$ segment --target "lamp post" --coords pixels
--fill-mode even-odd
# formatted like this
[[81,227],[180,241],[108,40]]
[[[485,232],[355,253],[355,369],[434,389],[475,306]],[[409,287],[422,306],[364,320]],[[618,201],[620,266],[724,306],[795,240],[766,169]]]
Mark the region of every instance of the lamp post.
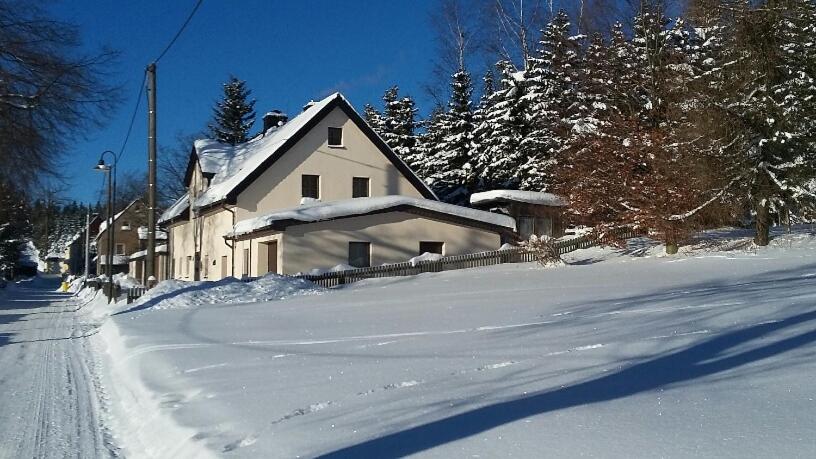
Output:
[[[106,261],[106,272],[108,283],[108,303],[111,302],[113,295],[113,288],[112,269],[114,246],[114,208],[115,204],[116,170],[117,159],[116,154],[109,150],[105,150],[101,155],[98,164],[93,169],[106,172],[108,181],[108,198],[106,227],[108,234]],[[110,154],[113,159],[111,164],[106,164],[104,158],[106,154]]]

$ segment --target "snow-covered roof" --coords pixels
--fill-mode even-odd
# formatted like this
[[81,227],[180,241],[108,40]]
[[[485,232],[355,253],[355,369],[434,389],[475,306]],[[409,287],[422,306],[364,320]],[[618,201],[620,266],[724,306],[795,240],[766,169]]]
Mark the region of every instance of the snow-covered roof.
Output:
[[[209,139],[195,140],[194,147],[201,168],[204,173],[213,175],[207,189],[198,196],[193,204],[193,208],[201,208],[224,200],[266,162],[282,149],[289,139],[295,137],[314,119],[333,103],[340,103],[353,111],[353,107],[348,102],[340,93],[335,93],[309,106],[305,110],[283,125],[247,142],[234,146]],[[413,175],[413,183],[431,198],[433,193],[395,154],[391,160],[400,162],[399,166],[406,174]]]
[[[129,260],[134,260],[139,259],[146,256],[148,250],[143,250],[134,253],[129,256]],[[164,244],[156,246],[154,253],[167,253],[167,244]]]
[[[115,255],[112,257],[113,265],[123,265],[128,264],[130,256],[126,255]],[[101,264],[107,264],[107,256],[103,254],[104,255],[98,255],[96,259],[99,259]]]
[[[138,236],[140,240],[146,240],[148,237],[148,226],[140,226],[137,230]],[[155,238],[158,240],[167,240],[167,234],[164,230],[157,229],[155,232]]]
[[291,120],[267,136],[257,138],[248,142],[234,146],[208,139],[196,140],[194,145],[203,171],[208,173],[215,174],[208,187],[195,201],[194,207],[202,207],[222,200],[268,158],[276,152],[288,139],[294,135],[325,107],[336,98],[343,98],[339,93],[335,93],[308,108]]
[[560,196],[551,193],[515,190],[490,190],[492,191],[481,192],[472,194],[470,198],[471,205],[480,205],[495,202],[521,202],[556,207],[562,207],[568,204],[567,200]]
[[[114,223],[128,210],[135,204],[141,200],[137,199],[128,204],[123,210],[118,213],[114,215],[113,221]],[[98,233],[95,238],[95,240],[99,238],[104,231],[106,230],[109,219],[105,218],[100,225]]]
[[307,223],[329,220],[367,214],[403,206],[446,214],[461,218],[515,230],[515,220],[509,216],[469,208],[427,199],[395,195],[378,197],[358,198],[327,202],[310,203],[295,207],[274,212],[236,223],[232,231],[225,236],[229,238],[237,237],[270,227],[279,222],[292,220]]
[[188,193],[186,193],[178,199],[168,208],[164,211],[158,220],[159,224],[172,220],[180,215],[189,208],[189,198]]

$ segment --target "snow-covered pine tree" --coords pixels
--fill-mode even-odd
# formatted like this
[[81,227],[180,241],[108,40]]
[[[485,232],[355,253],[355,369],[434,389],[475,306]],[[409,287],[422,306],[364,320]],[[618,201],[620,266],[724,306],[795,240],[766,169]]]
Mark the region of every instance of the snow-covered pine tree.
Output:
[[523,94],[523,72],[518,72],[510,61],[501,61],[495,64],[499,78],[495,91],[482,102],[481,121],[474,131],[475,143],[479,146],[474,159],[476,173],[479,178],[478,189],[484,190],[495,189],[517,189],[520,183],[519,170],[523,160],[519,150],[519,142],[528,131],[529,124],[525,119],[520,100]]
[[484,191],[485,182],[481,176],[483,151],[482,138],[479,134],[480,129],[486,121],[486,117],[490,107],[489,99],[495,91],[495,78],[492,70],[488,69],[485,73],[482,79],[482,89],[477,106],[473,113],[473,124],[474,128],[472,158],[473,170],[478,177],[474,179],[473,192]]
[[383,97],[384,109],[382,114],[378,113],[373,107],[367,105],[365,111],[366,118],[372,122],[372,126],[395,153],[410,167],[415,171],[421,168],[420,163],[424,161],[424,156],[417,146],[418,138],[416,133],[417,125],[417,116],[418,110],[414,101],[410,96],[399,97],[397,86],[393,86],[386,91]]
[[18,188],[4,180],[0,180],[0,279],[10,274],[18,260],[20,245],[31,236],[30,210],[24,198],[25,193],[20,192]]
[[526,120],[530,126],[529,131],[522,137],[519,146],[524,162],[521,167],[521,189],[537,191],[547,191],[553,183],[553,170],[557,163],[557,157],[567,142],[572,126],[581,115],[577,108],[579,103],[576,92],[580,68],[581,37],[570,37],[570,21],[566,12],[561,9],[543,31],[534,56],[530,57],[525,74],[525,94],[521,98]]
[[368,125],[378,134],[382,136],[384,132],[383,127],[383,122],[382,115],[375,107],[370,104],[366,104],[364,107],[364,118]]
[[223,84],[223,99],[215,103],[213,121],[209,126],[212,137],[220,141],[233,145],[245,142],[248,138],[248,134],[255,120],[254,104],[255,100],[248,100],[251,92],[246,86],[246,82],[230,76],[229,81]]
[[474,132],[472,99],[473,89],[471,78],[467,71],[461,70],[452,75],[451,86],[451,95],[447,111],[435,119],[437,125],[432,128],[441,135],[441,140],[435,149],[435,154],[428,159],[429,180],[434,190],[441,199],[450,202],[465,202],[475,188],[476,176],[472,161]]
[[813,34],[816,21],[816,6],[809,0],[768,0],[757,5],[746,2],[728,2],[728,8],[718,8],[723,50],[719,60],[712,65],[711,90],[704,108],[717,123],[711,125],[711,137],[730,167],[721,171],[729,186],[729,199],[749,201],[756,223],[755,244],[767,245],[769,241],[769,227],[774,216],[783,219],[792,212],[804,215],[813,211],[815,198],[812,187],[816,176],[816,157],[813,153],[816,134],[816,53],[814,49]]

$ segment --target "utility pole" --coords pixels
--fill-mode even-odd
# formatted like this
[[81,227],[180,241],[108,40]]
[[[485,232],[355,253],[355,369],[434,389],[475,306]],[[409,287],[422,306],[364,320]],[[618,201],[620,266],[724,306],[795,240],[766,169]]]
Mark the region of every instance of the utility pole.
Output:
[[89,271],[90,255],[90,215],[90,205],[89,203],[86,215],[85,231],[84,252],[84,271],[86,283],[89,278],[90,270]]
[[156,281],[154,274],[155,270],[155,258],[156,202],[156,62],[147,65],[148,127],[148,209],[147,224],[148,228],[147,251],[145,259],[145,276],[147,280],[147,287],[151,288]]

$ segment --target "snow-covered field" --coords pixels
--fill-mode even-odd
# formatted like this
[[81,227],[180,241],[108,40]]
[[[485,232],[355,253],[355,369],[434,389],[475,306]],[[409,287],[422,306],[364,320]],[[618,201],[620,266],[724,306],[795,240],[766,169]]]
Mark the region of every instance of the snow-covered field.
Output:
[[627,250],[591,249],[571,254],[569,265],[545,270],[529,263],[362,282],[339,290],[325,290],[275,277],[263,279],[264,289],[233,282],[209,290],[202,285],[164,285],[124,312],[112,316],[93,339],[104,354],[102,383],[111,397],[111,427],[122,453],[135,457],[314,457],[388,457],[414,454],[438,457],[816,457],[816,287],[816,236],[803,227],[791,235],[780,235],[769,248],[755,249],[733,232],[712,232],[675,258],[654,256],[662,250],[646,240],[634,241]]

